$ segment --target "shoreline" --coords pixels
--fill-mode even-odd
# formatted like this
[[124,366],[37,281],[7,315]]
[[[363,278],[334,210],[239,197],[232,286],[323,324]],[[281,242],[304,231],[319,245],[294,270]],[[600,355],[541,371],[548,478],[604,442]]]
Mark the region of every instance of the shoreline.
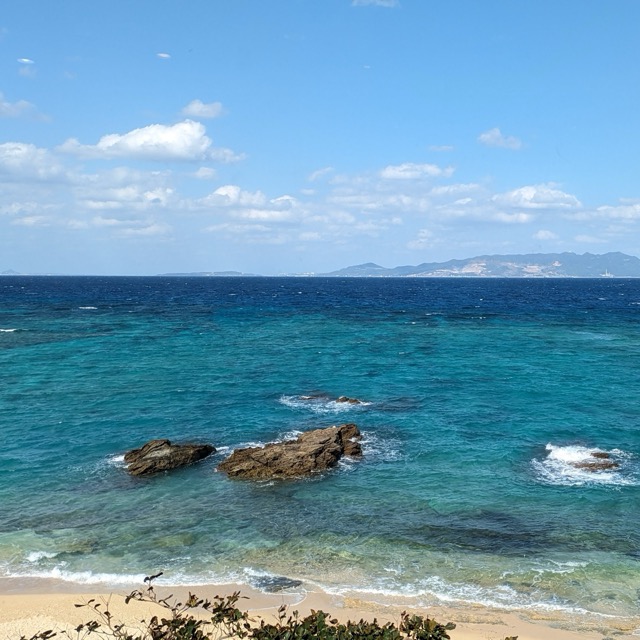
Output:
[[[410,598],[391,598],[377,595],[373,598],[332,594],[308,585],[271,593],[243,584],[172,586],[154,584],[154,589],[160,598],[171,596],[183,602],[191,592],[204,599],[240,592],[241,599],[236,606],[249,612],[251,617],[275,622],[277,609],[285,604],[290,612],[297,611],[304,617],[312,610],[323,610],[343,622],[363,619],[397,623],[403,611],[428,616],[441,623],[454,622],[457,628],[450,633],[452,640],[501,640],[510,636],[517,636],[519,640],[600,640],[604,637],[633,638],[640,636],[640,615],[633,618],[616,618],[585,614],[568,615],[532,610],[506,610],[471,604],[444,604],[425,608],[410,602]],[[123,599],[134,590],[144,591],[144,584],[135,586],[85,585],[52,579],[24,578],[0,578],[0,639],[16,640],[22,636],[29,638],[39,632],[51,629],[59,632],[95,618],[90,610],[74,605],[86,603],[91,597],[108,604],[114,619],[140,629],[140,621],[158,613],[158,605],[133,601],[126,605]]]

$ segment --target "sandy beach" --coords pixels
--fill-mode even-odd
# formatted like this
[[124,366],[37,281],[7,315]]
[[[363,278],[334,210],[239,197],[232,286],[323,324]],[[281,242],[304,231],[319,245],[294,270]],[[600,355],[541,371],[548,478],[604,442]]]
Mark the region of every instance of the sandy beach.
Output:
[[[570,621],[531,612],[524,614],[494,610],[483,607],[453,608],[437,607],[421,610],[395,603],[382,603],[339,597],[319,591],[302,590],[294,592],[265,593],[246,586],[230,584],[172,588],[159,586],[155,591],[163,598],[171,594],[182,601],[190,591],[204,598],[241,591],[240,608],[249,612],[253,619],[275,620],[277,609],[283,604],[305,616],[312,610],[323,610],[343,621],[361,619],[398,622],[401,612],[405,610],[428,616],[442,622],[454,622],[457,628],[451,632],[452,640],[499,640],[515,635],[521,640],[601,640],[605,638],[632,638],[640,635],[639,620],[583,618]],[[66,584],[48,580],[24,580],[2,579],[0,583],[0,639],[30,638],[37,632],[52,630],[58,633],[72,630],[81,623],[96,618],[88,608],[74,606],[87,603],[92,598],[104,603],[117,620],[134,629],[143,629],[142,621],[160,613],[159,605],[132,601],[126,605],[125,598],[132,590],[120,589],[109,591],[83,590],[81,585]]]

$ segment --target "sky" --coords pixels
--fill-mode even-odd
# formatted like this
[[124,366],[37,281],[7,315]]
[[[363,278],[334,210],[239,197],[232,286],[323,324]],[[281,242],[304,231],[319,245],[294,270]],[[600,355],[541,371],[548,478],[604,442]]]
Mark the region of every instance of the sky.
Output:
[[367,261],[390,267],[492,254],[640,252],[640,2],[633,0],[210,0],[60,1],[6,2],[0,14],[0,269],[29,273],[140,275],[230,270],[267,275],[328,272]]

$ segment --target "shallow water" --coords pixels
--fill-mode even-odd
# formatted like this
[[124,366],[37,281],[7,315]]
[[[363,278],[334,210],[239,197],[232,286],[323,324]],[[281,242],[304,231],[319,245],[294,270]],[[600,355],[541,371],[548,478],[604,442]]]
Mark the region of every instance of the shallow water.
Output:
[[[421,598],[424,602],[479,602],[508,607],[630,615],[640,611],[640,369],[640,280],[503,280],[203,278],[56,278],[2,277],[0,287],[0,575],[57,577],[78,582],[139,583],[142,576],[163,570],[167,582],[254,582],[263,575],[287,575],[342,593],[357,591]],[[231,480],[215,471],[216,464],[236,446],[280,440],[298,431],[355,421],[364,433],[364,458],[305,481],[254,484]],[[215,456],[189,468],[147,479],[131,479],[123,469],[122,453],[154,437],[212,442],[219,450]],[[607,453],[619,467],[595,472],[573,467],[596,452]],[[339,395],[361,398],[364,405],[335,404]]]

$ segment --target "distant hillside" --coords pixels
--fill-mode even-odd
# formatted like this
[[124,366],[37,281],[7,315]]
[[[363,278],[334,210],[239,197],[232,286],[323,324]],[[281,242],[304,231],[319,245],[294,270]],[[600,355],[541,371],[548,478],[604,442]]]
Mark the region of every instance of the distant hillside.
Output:
[[640,277],[640,258],[616,252],[599,255],[587,253],[581,255],[565,252],[566,253],[511,255],[487,255],[461,260],[454,260],[438,263],[425,263],[415,266],[400,266],[392,268],[385,268],[373,263],[357,265],[320,275],[335,277],[480,277],[557,278],[566,277],[585,278],[614,277],[633,278]]

